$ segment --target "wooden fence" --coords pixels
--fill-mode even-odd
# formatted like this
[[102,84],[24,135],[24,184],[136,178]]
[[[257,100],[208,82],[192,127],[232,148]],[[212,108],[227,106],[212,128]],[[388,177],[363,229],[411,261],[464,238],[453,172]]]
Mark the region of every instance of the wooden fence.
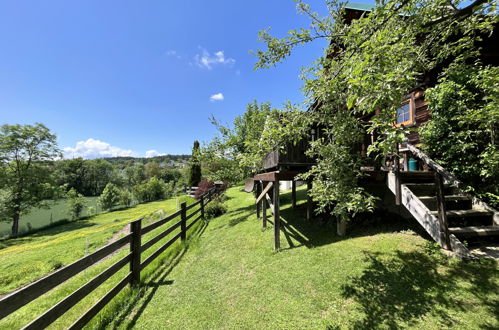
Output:
[[[68,328],[71,329],[80,329],[84,326],[114,297],[129,283],[133,286],[137,286],[140,282],[140,274],[143,269],[159,256],[178,239],[185,240],[187,235],[187,231],[204,216],[204,208],[220,190],[212,188],[197,201],[187,206],[185,202],[181,203],[181,208],[172,214],[147,226],[142,228],[142,218],[130,223],[130,233],[114,242],[103,247],[93,253],[78,260],[30,284],[7,295],[0,300],[0,319],[4,318],[54,288],[128,244],[131,248],[129,253],[52,307],[47,311],[24,327],[24,329],[38,329],[47,327],[121,269],[129,264],[131,271],[123,278],[83,315]],[[147,250],[178,228],[181,230],[144,260],[141,260],[141,253]],[[142,236],[172,221],[177,217],[181,219],[146,242],[141,242]],[[187,221],[199,213],[200,214],[187,225]],[[197,207],[196,211],[186,212]]]

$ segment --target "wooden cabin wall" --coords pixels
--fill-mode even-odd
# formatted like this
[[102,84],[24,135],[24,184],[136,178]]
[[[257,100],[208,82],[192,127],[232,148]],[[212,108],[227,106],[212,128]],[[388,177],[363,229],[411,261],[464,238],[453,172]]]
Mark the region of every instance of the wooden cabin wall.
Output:
[[[429,120],[431,116],[429,108],[428,109],[428,104],[424,97],[424,91],[420,90],[412,93],[411,94],[412,99],[413,97],[415,110],[414,117],[415,123],[414,121],[413,127],[420,127]],[[418,132],[413,132],[408,135],[408,142],[415,145],[420,143],[420,138]]]

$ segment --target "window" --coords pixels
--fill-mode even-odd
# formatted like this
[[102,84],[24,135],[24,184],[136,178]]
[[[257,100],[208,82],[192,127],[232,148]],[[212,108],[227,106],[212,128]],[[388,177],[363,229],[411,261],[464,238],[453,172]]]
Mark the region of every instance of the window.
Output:
[[398,126],[402,125],[406,126],[411,125],[414,123],[414,102],[412,98],[412,96],[410,99],[406,101],[397,109],[396,116],[396,125]]

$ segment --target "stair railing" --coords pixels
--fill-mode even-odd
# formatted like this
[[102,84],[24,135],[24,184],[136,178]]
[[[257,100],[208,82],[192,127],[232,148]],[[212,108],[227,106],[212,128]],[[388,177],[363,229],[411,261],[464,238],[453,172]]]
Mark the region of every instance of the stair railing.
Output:
[[420,159],[432,169],[435,171],[435,180],[436,200],[441,239],[444,248],[451,251],[450,236],[448,226],[448,221],[445,202],[444,181],[446,181],[459,188],[462,188],[463,183],[437,163],[430,158],[429,156],[411,144],[407,142],[407,149]]

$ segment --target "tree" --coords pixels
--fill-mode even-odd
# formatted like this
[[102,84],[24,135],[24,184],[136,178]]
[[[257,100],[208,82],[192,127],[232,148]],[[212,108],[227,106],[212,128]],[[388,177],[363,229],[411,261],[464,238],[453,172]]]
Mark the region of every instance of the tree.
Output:
[[200,152],[200,145],[198,141],[194,141],[194,144],[192,152],[192,156],[189,174],[189,178],[188,182],[190,186],[197,186],[197,184],[201,181],[202,173],[201,175]]
[[121,189],[120,194],[120,204],[126,207],[129,207],[132,203],[133,197],[131,192],[127,189]]
[[12,222],[12,236],[17,236],[19,229],[19,221],[21,214],[26,213],[33,207],[42,207],[47,205],[46,200],[53,197],[57,191],[54,185],[46,162],[62,155],[57,146],[56,137],[47,127],[39,123],[32,125],[3,125],[0,129],[0,187],[2,191],[1,206],[2,213],[1,218]]
[[83,195],[79,193],[73,188],[72,188],[67,192],[66,197],[68,201],[69,212],[72,219],[78,219],[80,216],[86,204],[86,201]]
[[272,113],[276,114],[276,111],[272,112],[270,103],[259,103],[255,100],[247,105],[245,112],[241,115],[236,117],[231,126],[224,126],[212,116],[211,121],[217,128],[219,134],[207,145],[203,149],[201,153],[204,167],[207,171],[208,180],[219,181],[238,183],[251,175],[255,167],[253,165],[261,160],[253,156],[258,155],[258,144],[262,136],[267,119]]
[[127,183],[129,187],[132,187],[142,182],[146,179],[144,165],[142,164],[138,164],[136,165],[130,166],[125,168],[125,175]]
[[153,177],[159,177],[161,173],[161,168],[159,164],[155,161],[150,161],[152,162],[148,162],[144,167],[144,171],[146,179],[149,179]]
[[317,160],[317,165],[302,177],[313,179],[312,197],[317,203],[319,210],[327,210],[343,219],[347,218],[353,213],[372,210],[375,200],[357,183],[363,173],[359,170],[363,160],[356,151],[356,147],[364,133],[378,132],[378,138],[369,149],[371,155],[384,155],[394,152],[395,145],[403,140],[408,132],[406,128],[393,126],[396,111],[406,94],[420,84],[418,77],[454,62],[464,62],[477,57],[479,53],[475,42],[492,31],[494,22],[497,22],[496,1],[478,0],[459,9],[461,1],[429,0],[379,1],[371,12],[349,23],[344,20],[344,2],[332,0],[326,2],[331,16],[323,17],[312,11],[309,5],[298,0],[297,8],[300,12],[309,16],[311,21],[310,28],[294,29],[285,38],[273,38],[266,29],[260,32],[259,37],[266,45],[266,50],[258,50],[256,68],[267,68],[278,64],[291,54],[294,47],[324,38],[329,44],[325,56],[321,57],[310,67],[303,70],[304,92],[308,99],[304,106],[315,109],[306,113],[299,107],[289,107],[281,112],[279,118],[271,118],[273,125],[268,125],[256,149],[260,158],[272,149],[303,137],[312,125],[321,125],[319,138],[312,142],[307,154]]
[[121,196],[120,191],[114,184],[110,183],[108,183],[99,197],[98,200],[99,205],[105,210],[110,210],[114,207],[120,202],[120,198]]

